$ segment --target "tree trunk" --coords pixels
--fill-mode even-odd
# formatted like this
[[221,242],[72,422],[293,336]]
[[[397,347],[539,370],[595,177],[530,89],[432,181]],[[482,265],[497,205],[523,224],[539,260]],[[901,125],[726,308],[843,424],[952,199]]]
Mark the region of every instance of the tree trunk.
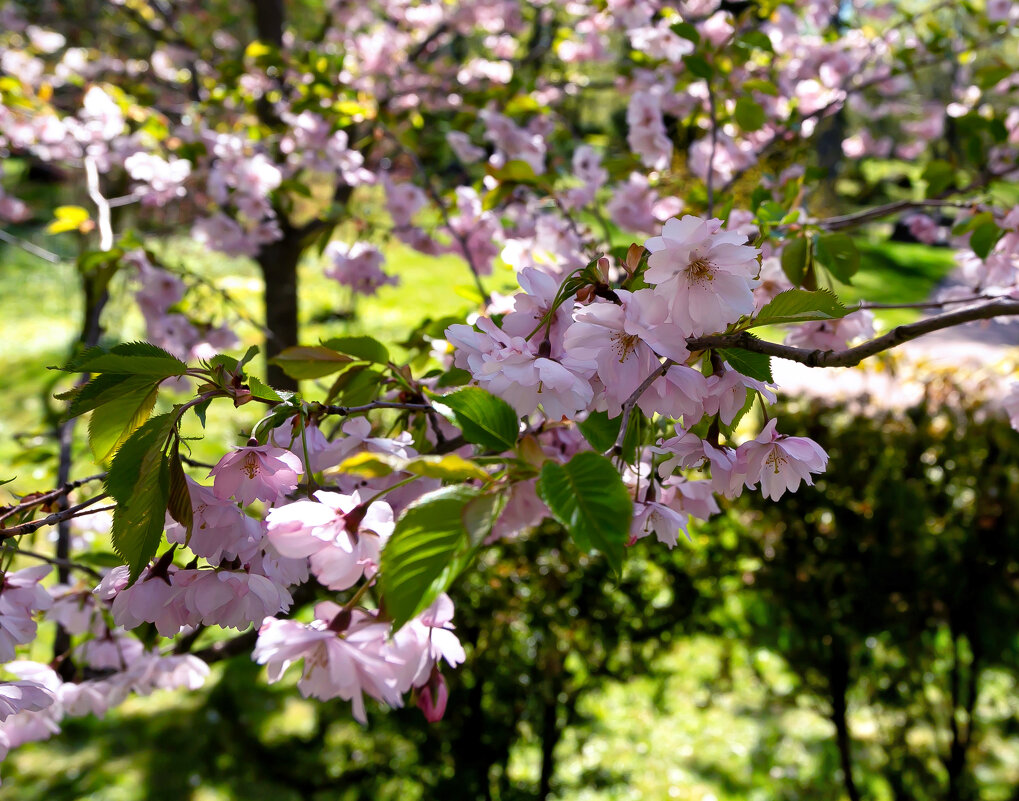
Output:
[[844,643],[839,637],[833,637],[829,674],[829,683],[832,706],[831,718],[836,730],[836,738],[845,789],[850,801],[860,801],[860,795],[853,778],[852,769],[851,739],[847,721],[847,693],[850,679],[849,662]]
[[[284,222],[281,226],[284,236],[279,240],[262,247],[257,258],[264,280],[264,301],[266,333],[266,357],[267,361],[284,349],[298,344],[298,284],[297,267],[303,248],[300,235]],[[297,390],[297,382],[275,365],[267,365],[267,381],[273,387],[291,390]]]
[[258,39],[263,42],[278,47],[282,46],[284,23],[284,0],[253,0],[255,11],[255,20]]
[[[559,725],[558,720],[559,703],[557,693],[550,698],[546,698],[543,714],[541,740],[541,766],[538,795],[539,801],[545,801],[551,793],[551,784],[555,771],[555,749],[562,736],[562,730]],[[556,691],[559,687],[553,687]]]

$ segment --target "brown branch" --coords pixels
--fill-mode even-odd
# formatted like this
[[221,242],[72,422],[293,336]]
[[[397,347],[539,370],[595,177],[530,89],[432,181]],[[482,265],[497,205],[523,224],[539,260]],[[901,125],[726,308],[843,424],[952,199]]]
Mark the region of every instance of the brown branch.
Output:
[[41,494],[26,496],[15,505],[7,508],[0,508],[0,522],[12,515],[36,506],[47,504],[90,482],[105,479],[107,473],[101,473],[63,484],[57,488]]
[[0,228],[0,240],[6,243],[17,247],[35,256],[51,263],[59,263],[63,261],[62,257],[55,253],[39,246],[29,241],[16,236]]
[[794,347],[758,339],[746,332],[692,337],[687,340],[687,345],[691,351],[721,348],[737,348],[793,361],[813,367],[837,367],[854,366],[869,357],[926,334],[974,321],[1003,316],[1019,316],[1019,300],[1000,299],[985,304],[930,317],[915,323],[899,326],[887,333],[860,345],[840,351],[825,351]]
[[108,497],[105,493],[41,519],[24,523],[10,527],[0,527],[0,540],[31,533],[43,527],[57,524],[62,521],[71,519],[79,516],[112,510],[116,506],[110,506],[83,511],[88,507]]
[[68,560],[49,556],[33,551],[20,548],[15,548],[5,545],[0,547],[2,551],[37,559],[52,565],[68,569],[76,569],[86,573],[97,579],[102,579],[102,574],[98,571],[85,565]]
[[615,442],[609,452],[610,454],[621,455],[632,410],[643,394],[656,380],[667,372],[675,363],[672,359],[666,359],[659,367],[643,380],[640,384],[626,400],[622,407],[622,415],[619,433]]
[[312,411],[324,414],[346,416],[378,409],[398,409],[414,411],[430,411],[434,409],[430,404],[377,401],[365,405],[348,407],[335,405],[326,405],[318,403],[312,404]]
[[[937,208],[946,207],[969,208],[974,203],[963,201],[955,201],[936,198],[922,200],[907,200],[897,201],[852,213],[815,220],[809,220],[798,225],[808,225],[815,226],[824,230],[831,231],[854,227],[861,224],[886,217],[906,211],[922,208]],[[959,190],[949,190],[948,194],[965,191],[975,187],[971,187]],[[788,229],[789,225],[775,227]]]

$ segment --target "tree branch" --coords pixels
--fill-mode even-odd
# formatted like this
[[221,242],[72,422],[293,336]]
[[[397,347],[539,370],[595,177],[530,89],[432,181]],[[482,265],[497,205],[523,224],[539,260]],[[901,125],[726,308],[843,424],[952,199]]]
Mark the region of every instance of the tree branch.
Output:
[[429,411],[434,409],[430,404],[377,401],[365,405],[348,407],[335,405],[312,404],[312,410],[324,414],[346,416],[378,409],[398,409],[416,411]]
[[0,541],[16,536],[31,533],[46,526],[53,525],[78,516],[112,510],[116,506],[109,506],[82,512],[88,507],[108,497],[105,493],[66,509],[43,518],[10,527],[0,527]]
[[26,510],[35,506],[44,505],[65,495],[87,483],[105,479],[107,473],[101,473],[67,483],[57,488],[41,494],[33,494],[22,498],[16,505],[4,508],[0,506],[0,521],[20,511]]
[[721,348],[737,348],[793,361],[813,367],[835,367],[854,366],[867,358],[923,335],[969,322],[1003,316],[1019,316],[1019,300],[1000,299],[985,304],[933,316],[917,322],[900,326],[881,336],[860,345],[840,351],[825,351],[794,347],[758,339],[745,332],[692,337],[687,340],[687,345],[691,351]]
[[86,573],[97,579],[102,579],[102,574],[98,571],[85,565],[64,559],[52,557],[33,551],[20,548],[15,548],[6,545],[0,546],[0,550],[11,553],[37,559],[55,566],[68,569],[76,569]]
[[669,368],[675,364],[674,360],[666,359],[657,369],[647,376],[626,400],[622,407],[622,415],[619,433],[615,442],[609,452],[615,455],[621,455],[632,410],[643,394],[656,380],[667,372]]

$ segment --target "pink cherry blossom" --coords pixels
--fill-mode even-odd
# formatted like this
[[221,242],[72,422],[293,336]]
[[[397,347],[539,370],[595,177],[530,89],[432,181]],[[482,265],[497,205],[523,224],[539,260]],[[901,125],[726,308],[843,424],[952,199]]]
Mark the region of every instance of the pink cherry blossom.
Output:
[[403,663],[393,653],[388,638],[390,627],[377,621],[371,614],[356,609],[349,612],[349,621],[340,632],[329,628],[341,615],[342,609],[334,603],[322,602],[315,607],[315,619],[309,626],[296,621],[267,618],[263,621],[253,655],[256,662],[267,665],[270,683],[277,681],[291,664],[303,658],[305,667],[297,685],[302,695],[323,700],[339,697],[352,702],[354,718],[363,723],[368,722],[363,697],[367,694],[394,707],[402,706],[402,695],[398,688],[397,674]]
[[437,722],[443,718],[449,698],[449,691],[448,686],[443,676],[437,669],[433,669],[431,676],[426,684],[418,692],[418,705],[428,722],[432,723]]
[[35,611],[48,609],[52,603],[52,598],[40,582],[51,570],[50,565],[40,565],[9,573],[0,578],[0,664],[15,658],[15,646],[32,641],[36,635],[37,625],[32,615]]
[[212,487],[202,485],[186,477],[193,513],[193,524],[189,540],[186,528],[167,517],[166,541],[188,546],[192,552],[207,559],[211,564],[216,565],[225,559],[239,558],[246,562],[254,556],[262,540],[262,532],[258,521],[245,515],[234,502],[217,497]]
[[707,414],[718,414],[722,422],[727,425],[731,425],[739,411],[746,403],[748,390],[758,391],[767,402],[775,402],[776,396],[766,384],[737,372],[726,363],[723,372],[707,377],[707,391],[704,397],[704,409]]
[[744,238],[735,232],[721,231],[721,221],[716,219],[707,220],[687,214],[681,219],[671,219],[666,222],[661,236],[648,239],[645,245],[650,252],[646,279],[657,284],[656,290],[668,300],[674,321],[686,332],[694,335],[722,330],[741,316],[752,312],[754,305],[752,290],[757,284],[759,269],[756,249],[743,244]]
[[867,310],[861,310],[848,315],[842,319],[805,322],[794,327],[786,337],[785,343],[789,345],[826,351],[844,349],[852,341],[859,338],[869,338],[874,335],[873,320],[873,313]]
[[394,528],[394,514],[388,503],[380,501],[365,505],[357,491],[350,495],[319,491],[315,493],[316,501],[302,500],[271,510],[267,518],[267,537],[282,555],[293,558],[310,557],[312,571],[323,585],[334,590],[345,590],[363,578],[372,578],[377,571],[381,550]]
[[632,151],[640,157],[643,164],[652,169],[661,170],[667,167],[671,159],[673,146],[667,134],[662,116],[660,94],[644,91],[637,91],[631,97],[627,112],[627,122],[629,129],[627,140]]
[[173,583],[180,593],[191,624],[217,625],[226,628],[244,629],[251,624],[290,608],[292,598],[287,590],[266,577],[253,573],[219,570],[180,570],[174,577]]
[[480,332],[467,325],[454,325],[446,329],[446,337],[457,349],[453,358],[456,365],[470,371],[478,385],[507,401],[522,415],[535,411],[540,403],[548,419],[558,420],[564,417],[573,417],[587,410],[595,392],[584,375],[594,369],[594,364],[581,362],[567,355],[561,362],[539,355],[536,337],[529,341],[521,337],[510,337],[489,318],[480,318],[477,323]]
[[17,681],[13,682],[0,682],[0,722],[17,713],[25,710],[32,711],[39,711],[52,705],[55,699],[49,690],[43,686],[31,681]]
[[376,247],[359,242],[349,246],[341,242],[335,241],[326,246],[325,253],[332,261],[332,266],[325,270],[325,275],[350,288],[356,293],[368,296],[375,295],[380,287],[398,284],[398,277],[386,274],[381,268],[385,258]]
[[807,438],[791,437],[778,434],[776,429],[777,421],[772,418],[756,439],[739,446],[746,455],[747,465],[747,487],[752,488],[760,482],[763,496],[776,501],[787,491],[795,491],[802,482],[813,486],[812,474],[823,472],[829,460],[826,452],[815,442]]
[[446,136],[446,140],[459,160],[465,164],[470,164],[480,160],[487,154],[484,149],[473,144],[468,134],[460,131],[450,131]]
[[300,459],[292,453],[283,449],[266,445],[250,445],[238,448],[223,457],[208,475],[215,477],[214,492],[219,499],[236,498],[244,507],[259,499],[273,505],[295,489],[303,469]]

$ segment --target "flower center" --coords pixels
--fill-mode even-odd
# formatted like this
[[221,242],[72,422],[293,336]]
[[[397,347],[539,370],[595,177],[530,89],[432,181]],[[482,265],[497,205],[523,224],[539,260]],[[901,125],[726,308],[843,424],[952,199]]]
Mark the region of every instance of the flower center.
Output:
[[628,335],[621,331],[613,332],[612,338],[614,343],[614,347],[619,356],[619,363],[623,363],[636,348],[639,337],[636,335]]
[[259,472],[260,467],[258,457],[253,453],[249,452],[245,457],[241,466],[242,471],[246,474],[249,479],[254,479]]
[[691,283],[702,285],[713,280],[713,266],[705,257],[699,257],[692,260],[687,269],[687,273]]
[[765,464],[771,467],[776,475],[780,473],[780,468],[788,462],[788,461],[777,448],[774,448],[765,460]]

